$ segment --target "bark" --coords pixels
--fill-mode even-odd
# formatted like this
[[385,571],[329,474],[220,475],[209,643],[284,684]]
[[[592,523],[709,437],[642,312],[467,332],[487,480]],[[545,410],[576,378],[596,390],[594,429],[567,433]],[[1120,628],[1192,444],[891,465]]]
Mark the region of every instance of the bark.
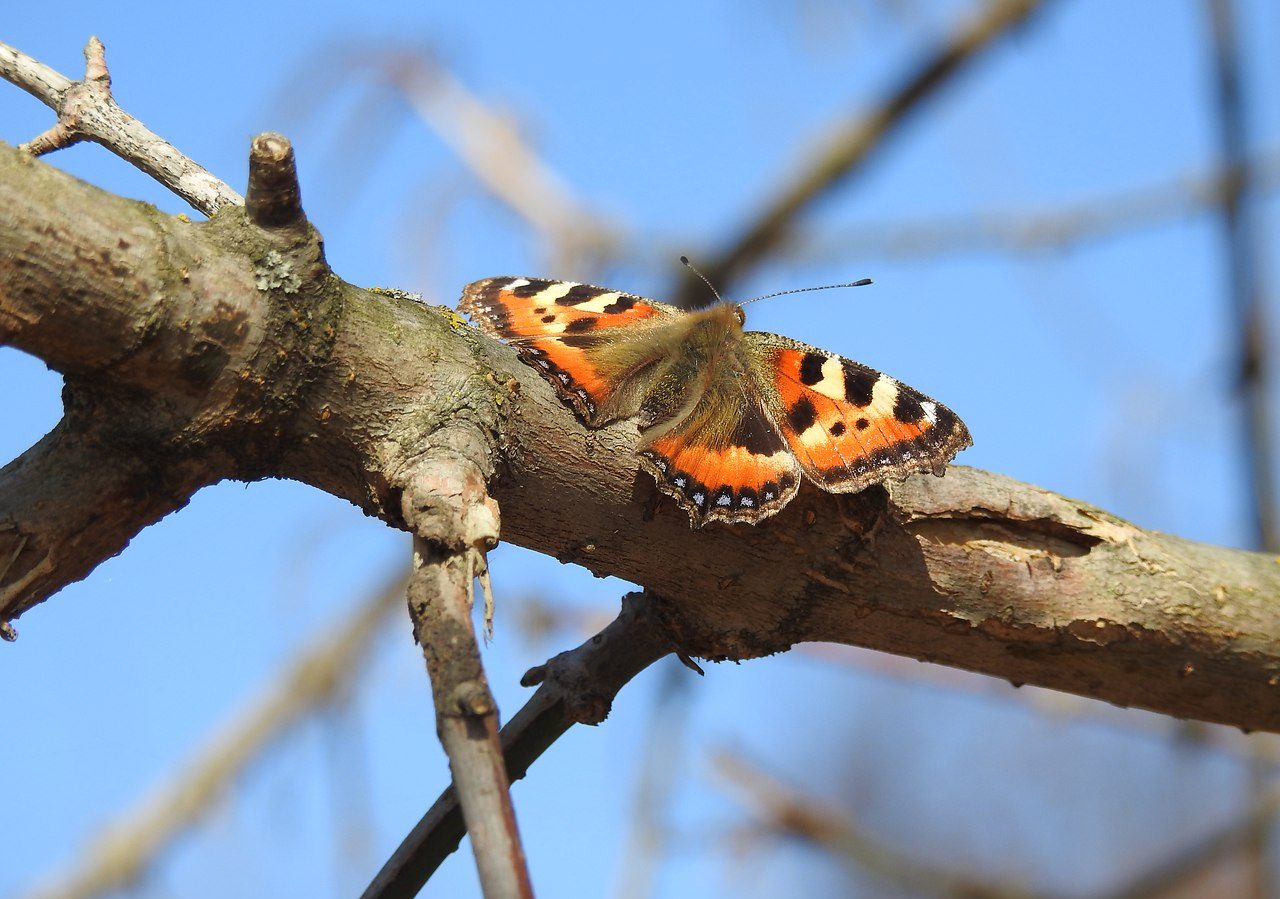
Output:
[[[0,340],[37,355],[66,375],[67,416],[60,431],[0,472],[0,621],[15,618],[123,547],[137,530],[179,505],[200,485],[226,478],[291,477],[340,496],[396,527],[406,527],[402,501],[424,459],[453,455],[496,475],[489,487],[502,509],[503,539],[650,587],[664,627],[685,653],[712,659],[746,659],[815,639],[861,645],[1162,712],[1258,729],[1280,730],[1279,567],[1273,557],[1202,545],[1136,527],[1093,507],[996,475],[961,467],[852,496],[829,495],[807,486],[784,512],[759,527],[714,525],[698,532],[636,467],[632,424],[588,432],[511,350],[483,338],[451,312],[395,291],[356,289],[328,271],[316,232],[305,226],[266,232],[229,207],[202,225],[160,216],[151,207],[115,198],[0,145]],[[62,473],[94,469],[126,482],[103,489]]]

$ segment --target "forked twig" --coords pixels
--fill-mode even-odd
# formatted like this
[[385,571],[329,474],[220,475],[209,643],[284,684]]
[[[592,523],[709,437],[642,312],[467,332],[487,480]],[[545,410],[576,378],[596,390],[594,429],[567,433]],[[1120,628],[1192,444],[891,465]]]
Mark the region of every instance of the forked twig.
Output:
[[84,79],[75,82],[8,45],[0,42],[0,76],[28,92],[57,112],[57,123],[21,147],[37,157],[88,139],[98,144],[140,169],[188,202],[195,209],[210,216],[223,207],[244,204],[239,194],[115,104],[102,41],[92,36],[85,47],[86,71]]

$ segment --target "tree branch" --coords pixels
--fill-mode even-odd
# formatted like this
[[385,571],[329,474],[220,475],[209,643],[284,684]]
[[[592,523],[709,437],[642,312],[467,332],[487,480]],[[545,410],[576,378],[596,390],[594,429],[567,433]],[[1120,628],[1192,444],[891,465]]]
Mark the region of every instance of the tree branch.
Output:
[[[71,363],[86,320],[104,324],[83,353],[92,361],[103,348],[133,346],[135,319],[119,311],[161,304],[141,348],[103,371],[138,384],[135,390],[176,402],[187,392],[193,340],[215,300],[234,310],[245,334],[200,370],[211,385],[167,446],[208,448],[205,476],[290,477],[326,490],[403,529],[403,475],[437,436],[461,424],[478,428],[501,475],[490,487],[503,510],[504,539],[649,587],[662,597],[658,612],[685,653],[716,659],[744,659],[784,650],[796,642],[822,640],[860,645],[1170,714],[1266,730],[1280,730],[1280,625],[1271,603],[1280,592],[1280,570],[1271,557],[1201,545],[1135,527],[1096,508],[995,475],[954,466],[942,480],[924,477],[847,497],[805,487],[785,511],[759,528],[714,526],[698,531],[637,472],[633,423],[586,432],[536,372],[519,363],[512,350],[482,338],[455,316],[390,291],[367,292],[345,285],[321,265],[292,260],[274,263],[256,231],[228,210],[206,225],[183,224],[85,187],[73,179],[0,147],[0,336]],[[136,232],[135,241],[193,261],[186,283],[169,263],[155,285],[128,278],[105,279],[86,295],[75,289],[91,259],[115,247],[115,234]],[[12,597],[7,615],[29,607],[60,586],[49,580]],[[247,399],[221,391],[225,382],[254,388]],[[30,318],[19,312],[47,308],[78,311]],[[299,277],[297,287],[267,288],[285,275]],[[94,224],[115,218],[114,231]]]
[[[1189,219],[1220,209],[1232,175],[1223,169],[1181,176],[1041,210],[994,210],[911,221],[862,222],[848,227],[805,228],[787,248],[788,261],[829,264],[864,258],[926,258],[965,253],[1029,253],[1063,251],[1086,242],[1096,242],[1123,232]],[[1280,152],[1273,150],[1255,155],[1248,164],[1255,195],[1280,189]],[[677,242],[669,241],[663,258],[673,256]]]
[[737,755],[721,751],[713,759],[716,773],[728,784],[741,793],[765,824],[777,833],[800,839],[826,850],[859,872],[865,871],[890,884],[915,894],[950,899],[1030,899],[1031,894],[1010,885],[985,881],[911,857],[884,844],[868,834],[844,812],[831,806],[822,798],[805,795],[764,772]]
[[620,237],[612,226],[576,198],[563,177],[535,152],[519,133],[513,122],[486,105],[432,55],[424,52],[387,55],[382,49],[353,60],[370,66],[400,93],[417,116],[432,129],[490,194],[531,226],[553,251],[552,267],[580,268],[615,252]]
[[532,897],[532,889],[519,836],[498,735],[497,708],[487,682],[471,620],[472,584],[477,576],[488,579],[483,554],[498,542],[498,513],[496,504],[486,495],[484,474],[476,464],[445,457],[436,450],[425,455],[421,467],[407,480],[403,504],[404,517],[414,532],[414,573],[409,586],[409,609],[416,639],[423,648],[435,702],[437,732],[448,757],[485,897]]
[[0,77],[22,88],[56,111],[59,119],[55,125],[20,148],[37,157],[83,140],[96,142],[148,174],[180,196],[201,213],[211,215],[221,208],[244,204],[240,195],[119,107],[114,100],[102,42],[93,36],[85,46],[86,74],[83,80],[74,82],[6,44],[0,43]]
[[[530,670],[522,679],[524,686],[540,685],[538,690],[500,732],[507,775],[512,783],[523,778],[531,765],[575,723],[598,724],[604,720],[618,691],[640,672],[673,650],[673,644],[654,614],[652,601],[642,593],[625,595],[619,616],[598,634],[578,646]],[[412,899],[466,834],[454,787],[446,789],[405,839],[362,895],[362,899]]]
[[1208,0],[1222,160],[1226,175],[1219,200],[1227,261],[1227,296],[1235,322],[1237,346],[1238,387],[1242,403],[1241,445],[1246,469],[1245,495],[1252,515],[1258,548],[1271,552],[1280,551],[1280,527],[1275,508],[1275,456],[1272,436],[1267,326],[1258,256],[1259,245],[1258,224],[1252,206],[1253,173],[1249,165],[1243,66],[1239,51],[1233,8],[1229,0]]

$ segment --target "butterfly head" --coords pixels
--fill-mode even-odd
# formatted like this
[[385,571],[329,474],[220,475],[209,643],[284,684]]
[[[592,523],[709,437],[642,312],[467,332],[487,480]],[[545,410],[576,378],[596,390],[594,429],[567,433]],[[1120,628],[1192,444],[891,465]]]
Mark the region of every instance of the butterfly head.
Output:
[[679,261],[705,283],[720,304],[728,306],[734,309],[740,327],[745,324],[745,305],[762,300],[791,294],[848,287],[856,287],[869,285],[873,282],[868,277],[853,282],[783,290],[756,297],[736,303],[732,303],[724,299],[711,281],[689,261],[688,257],[681,255]]

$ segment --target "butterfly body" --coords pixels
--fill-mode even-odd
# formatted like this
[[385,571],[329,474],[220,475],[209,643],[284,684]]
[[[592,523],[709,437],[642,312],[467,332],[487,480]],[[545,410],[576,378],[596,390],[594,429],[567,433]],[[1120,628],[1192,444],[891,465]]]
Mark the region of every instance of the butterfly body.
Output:
[[742,307],[725,303],[692,312],[620,292],[566,282],[506,277],[478,281],[465,288],[461,306],[486,333],[514,344],[524,361],[540,371],[564,399],[591,428],[633,417],[641,429],[640,464],[689,515],[694,526],[716,521],[757,523],[781,510],[796,493],[803,475],[831,492],[852,492],[889,478],[924,470],[940,474],[947,461],[970,442],[964,423],[939,403],[865,366],[778,335],[745,331]]

